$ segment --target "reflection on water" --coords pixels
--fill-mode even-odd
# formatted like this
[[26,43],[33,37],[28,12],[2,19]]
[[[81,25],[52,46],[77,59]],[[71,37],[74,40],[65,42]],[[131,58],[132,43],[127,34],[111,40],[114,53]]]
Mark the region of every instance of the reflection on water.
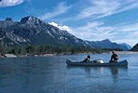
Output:
[[122,71],[120,72],[125,71],[126,74],[127,72],[128,67],[92,67],[88,66],[90,67],[87,67],[83,66],[85,67],[81,66],[67,66],[68,69],[82,69],[87,73],[85,74],[89,77],[87,78],[92,78],[90,77],[94,74],[90,72],[99,73],[101,74],[108,73],[104,71],[110,71],[114,82],[117,82],[119,77],[119,72]]
[[129,67],[111,67],[110,69],[113,79],[114,82],[117,82],[119,79],[119,72],[121,71],[125,71],[126,74],[127,72],[127,68]]
[[[84,59],[82,58],[86,55],[76,55],[72,56],[64,56],[44,57],[36,57],[18,58],[0,59],[0,93],[133,93],[137,93],[138,89],[138,85],[134,82],[138,82],[138,69],[137,64],[138,66],[137,60],[138,60],[137,56],[133,55],[121,55],[122,60],[123,59],[128,59],[129,63],[129,64],[128,68],[120,67],[67,67],[65,63],[66,59],[71,59],[75,60]],[[93,58],[98,58],[100,57],[108,61],[107,56],[110,56],[108,55],[92,55]],[[133,57],[133,60],[131,60],[131,57]]]

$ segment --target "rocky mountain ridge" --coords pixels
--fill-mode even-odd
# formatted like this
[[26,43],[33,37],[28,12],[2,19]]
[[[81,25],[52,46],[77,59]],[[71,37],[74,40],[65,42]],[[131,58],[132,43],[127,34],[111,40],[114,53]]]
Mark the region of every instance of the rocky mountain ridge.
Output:
[[60,30],[60,29],[41,20],[35,17],[31,16],[29,16],[22,18],[19,22],[15,22],[10,18],[6,18],[6,20],[2,21],[0,21],[0,41],[5,43],[7,45],[42,45],[46,45],[63,46],[75,46],[79,47],[80,46],[94,48],[101,48],[112,49],[116,49],[129,50],[129,47],[125,46],[126,45],[119,44],[112,42],[111,41],[107,39],[108,40],[98,41],[86,41],[78,38],[64,30]]

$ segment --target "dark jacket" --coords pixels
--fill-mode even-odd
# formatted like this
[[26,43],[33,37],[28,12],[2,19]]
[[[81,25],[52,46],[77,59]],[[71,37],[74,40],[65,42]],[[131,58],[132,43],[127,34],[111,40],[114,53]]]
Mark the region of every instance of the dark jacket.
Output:
[[113,54],[111,57],[110,63],[111,62],[117,62],[118,60],[118,55],[117,54]]

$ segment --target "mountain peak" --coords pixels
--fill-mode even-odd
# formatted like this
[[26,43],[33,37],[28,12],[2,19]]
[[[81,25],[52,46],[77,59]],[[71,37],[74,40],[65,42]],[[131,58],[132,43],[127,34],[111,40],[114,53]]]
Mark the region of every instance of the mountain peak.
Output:
[[104,39],[106,40],[101,40],[104,42],[112,42],[108,39]]
[[27,16],[23,18],[22,18],[20,22],[22,23],[35,24],[39,24],[43,22],[39,19],[33,16]]

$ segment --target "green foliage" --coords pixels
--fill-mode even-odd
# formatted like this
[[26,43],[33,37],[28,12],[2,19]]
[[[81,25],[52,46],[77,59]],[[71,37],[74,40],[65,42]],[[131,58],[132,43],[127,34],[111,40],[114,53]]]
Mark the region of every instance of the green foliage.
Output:
[[64,46],[66,45],[62,46],[57,46],[47,45],[33,46],[35,45],[20,46],[4,46],[1,42],[0,44],[0,53],[5,54],[3,53],[8,53],[18,55],[24,55],[28,54],[29,55],[33,55],[38,54],[36,55],[47,54],[53,53],[56,54],[68,54],[83,53],[100,53],[105,52],[108,50],[96,49],[86,47],[82,46],[84,47],[80,47],[76,46],[78,47]]
[[0,55],[4,54],[4,49],[5,51],[4,47],[3,42],[0,42]]

